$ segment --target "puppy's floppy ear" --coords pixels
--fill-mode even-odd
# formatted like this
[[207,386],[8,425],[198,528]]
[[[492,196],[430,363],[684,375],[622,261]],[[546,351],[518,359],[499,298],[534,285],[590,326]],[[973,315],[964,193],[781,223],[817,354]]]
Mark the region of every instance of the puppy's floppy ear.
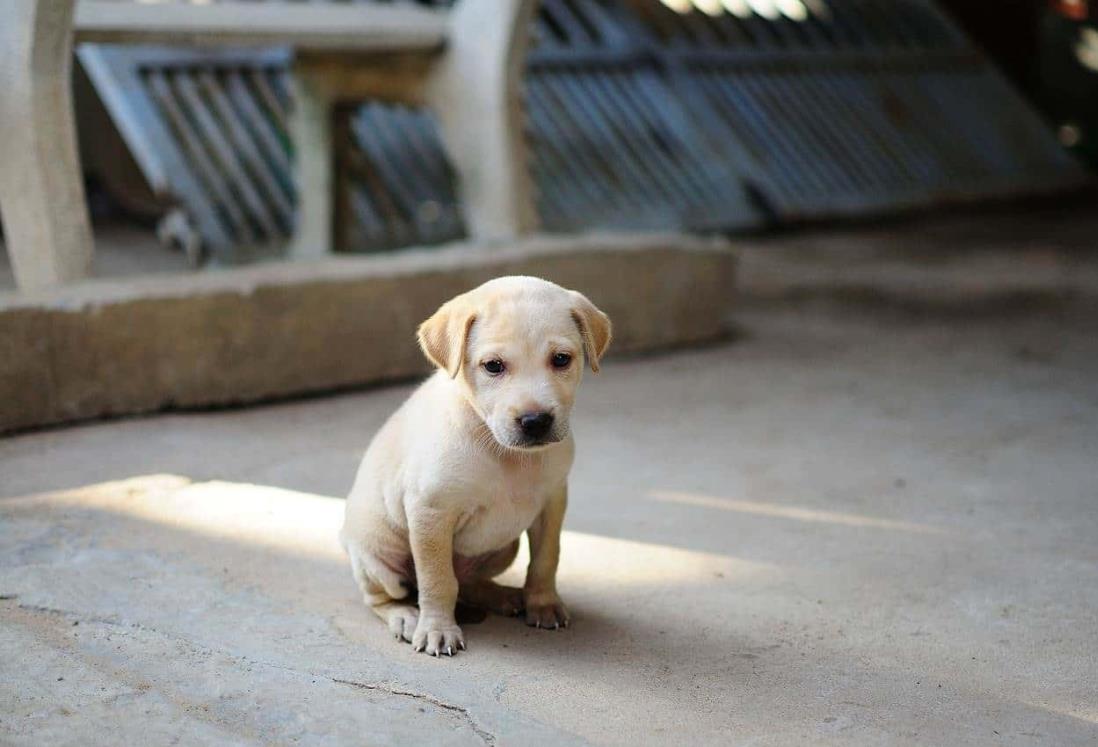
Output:
[[473,307],[464,296],[459,296],[444,304],[429,318],[420,325],[417,335],[420,346],[427,358],[440,368],[446,371],[451,378],[455,378],[459,372],[464,358],[469,332],[475,320]]
[[573,300],[572,316],[578,326],[583,342],[585,357],[593,372],[599,372],[599,363],[611,340],[612,334],[612,326],[609,317],[599,309],[581,293],[572,290]]

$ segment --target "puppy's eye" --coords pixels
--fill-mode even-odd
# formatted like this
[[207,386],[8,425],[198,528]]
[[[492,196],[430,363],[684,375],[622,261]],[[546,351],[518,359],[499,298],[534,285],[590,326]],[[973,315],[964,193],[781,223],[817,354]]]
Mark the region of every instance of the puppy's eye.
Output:
[[551,359],[551,363],[554,368],[561,369],[567,368],[570,364],[572,360],[572,356],[567,353],[555,353]]
[[492,376],[497,376],[503,373],[505,369],[504,363],[500,360],[496,359],[485,361],[482,365],[485,371]]

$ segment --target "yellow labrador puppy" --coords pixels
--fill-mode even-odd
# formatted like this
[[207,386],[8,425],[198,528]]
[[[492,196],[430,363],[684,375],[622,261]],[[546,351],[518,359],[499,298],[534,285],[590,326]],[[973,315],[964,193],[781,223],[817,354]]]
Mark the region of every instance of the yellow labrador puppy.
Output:
[[[568,627],[569,617],[555,587],[561,528],[566,505],[567,479],[575,449],[568,421],[585,360],[595,372],[611,338],[611,321],[582,294],[534,277],[502,277],[450,300],[419,327],[418,338],[424,353],[439,369],[391,416],[369,445],[348,500],[341,538],[367,605],[386,622],[393,635],[436,657],[466,648],[454,615],[457,599],[509,616],[524,611],[527,624],[543,628]],[[523,589],[506,587],[491,581],[513,562],[523,530],[529,535],[531,559]],[[408,597],[413,587],[418,593],[418,609]]]

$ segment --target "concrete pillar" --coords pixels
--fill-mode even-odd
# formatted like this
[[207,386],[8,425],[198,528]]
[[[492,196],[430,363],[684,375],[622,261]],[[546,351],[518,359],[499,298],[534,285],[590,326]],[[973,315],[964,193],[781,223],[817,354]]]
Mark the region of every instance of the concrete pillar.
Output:
[[18,288],[27,289],[54,286],[82,278],[89,275],[93,244],[76,143],[71,84],[73,0],[1,0],[0,5],[0,217]]
[[475,240],[505,240],[536,230],[538,223],[524,134],[524,114],[521,90],[530,25],[537,6],[536,0],[459,0],[452,11],[447,49],[431,73],[426,86],[426,100],[440,122],[442,137],[456,170],[467,228]]
[[294,175],[298,201],[294,232],[287,251],[288,256],[295,259],[311,259],[331,254],[333,247],[334,184],[333,169],[334,147],[332,129],[334,98],[329,87],[304,65],[296,65],[293,77],[293,105],[288,127],[294,149]]

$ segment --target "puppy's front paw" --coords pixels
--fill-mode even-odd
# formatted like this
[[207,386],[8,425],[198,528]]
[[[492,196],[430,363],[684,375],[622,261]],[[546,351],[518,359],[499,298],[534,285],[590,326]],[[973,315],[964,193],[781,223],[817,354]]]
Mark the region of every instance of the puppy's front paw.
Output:
[[412,643],[414,650],[438,657],[444,654],[451,656],[458,651],[465,649],[463,633],[453,620],[429,619],[421,616],[412,638]]
[[535,627],[549,629],[567,628],[570,622],[570,616],[565,606],[558,595],[554,592],[526,592],[524,596],[525,616],[526,624]]

